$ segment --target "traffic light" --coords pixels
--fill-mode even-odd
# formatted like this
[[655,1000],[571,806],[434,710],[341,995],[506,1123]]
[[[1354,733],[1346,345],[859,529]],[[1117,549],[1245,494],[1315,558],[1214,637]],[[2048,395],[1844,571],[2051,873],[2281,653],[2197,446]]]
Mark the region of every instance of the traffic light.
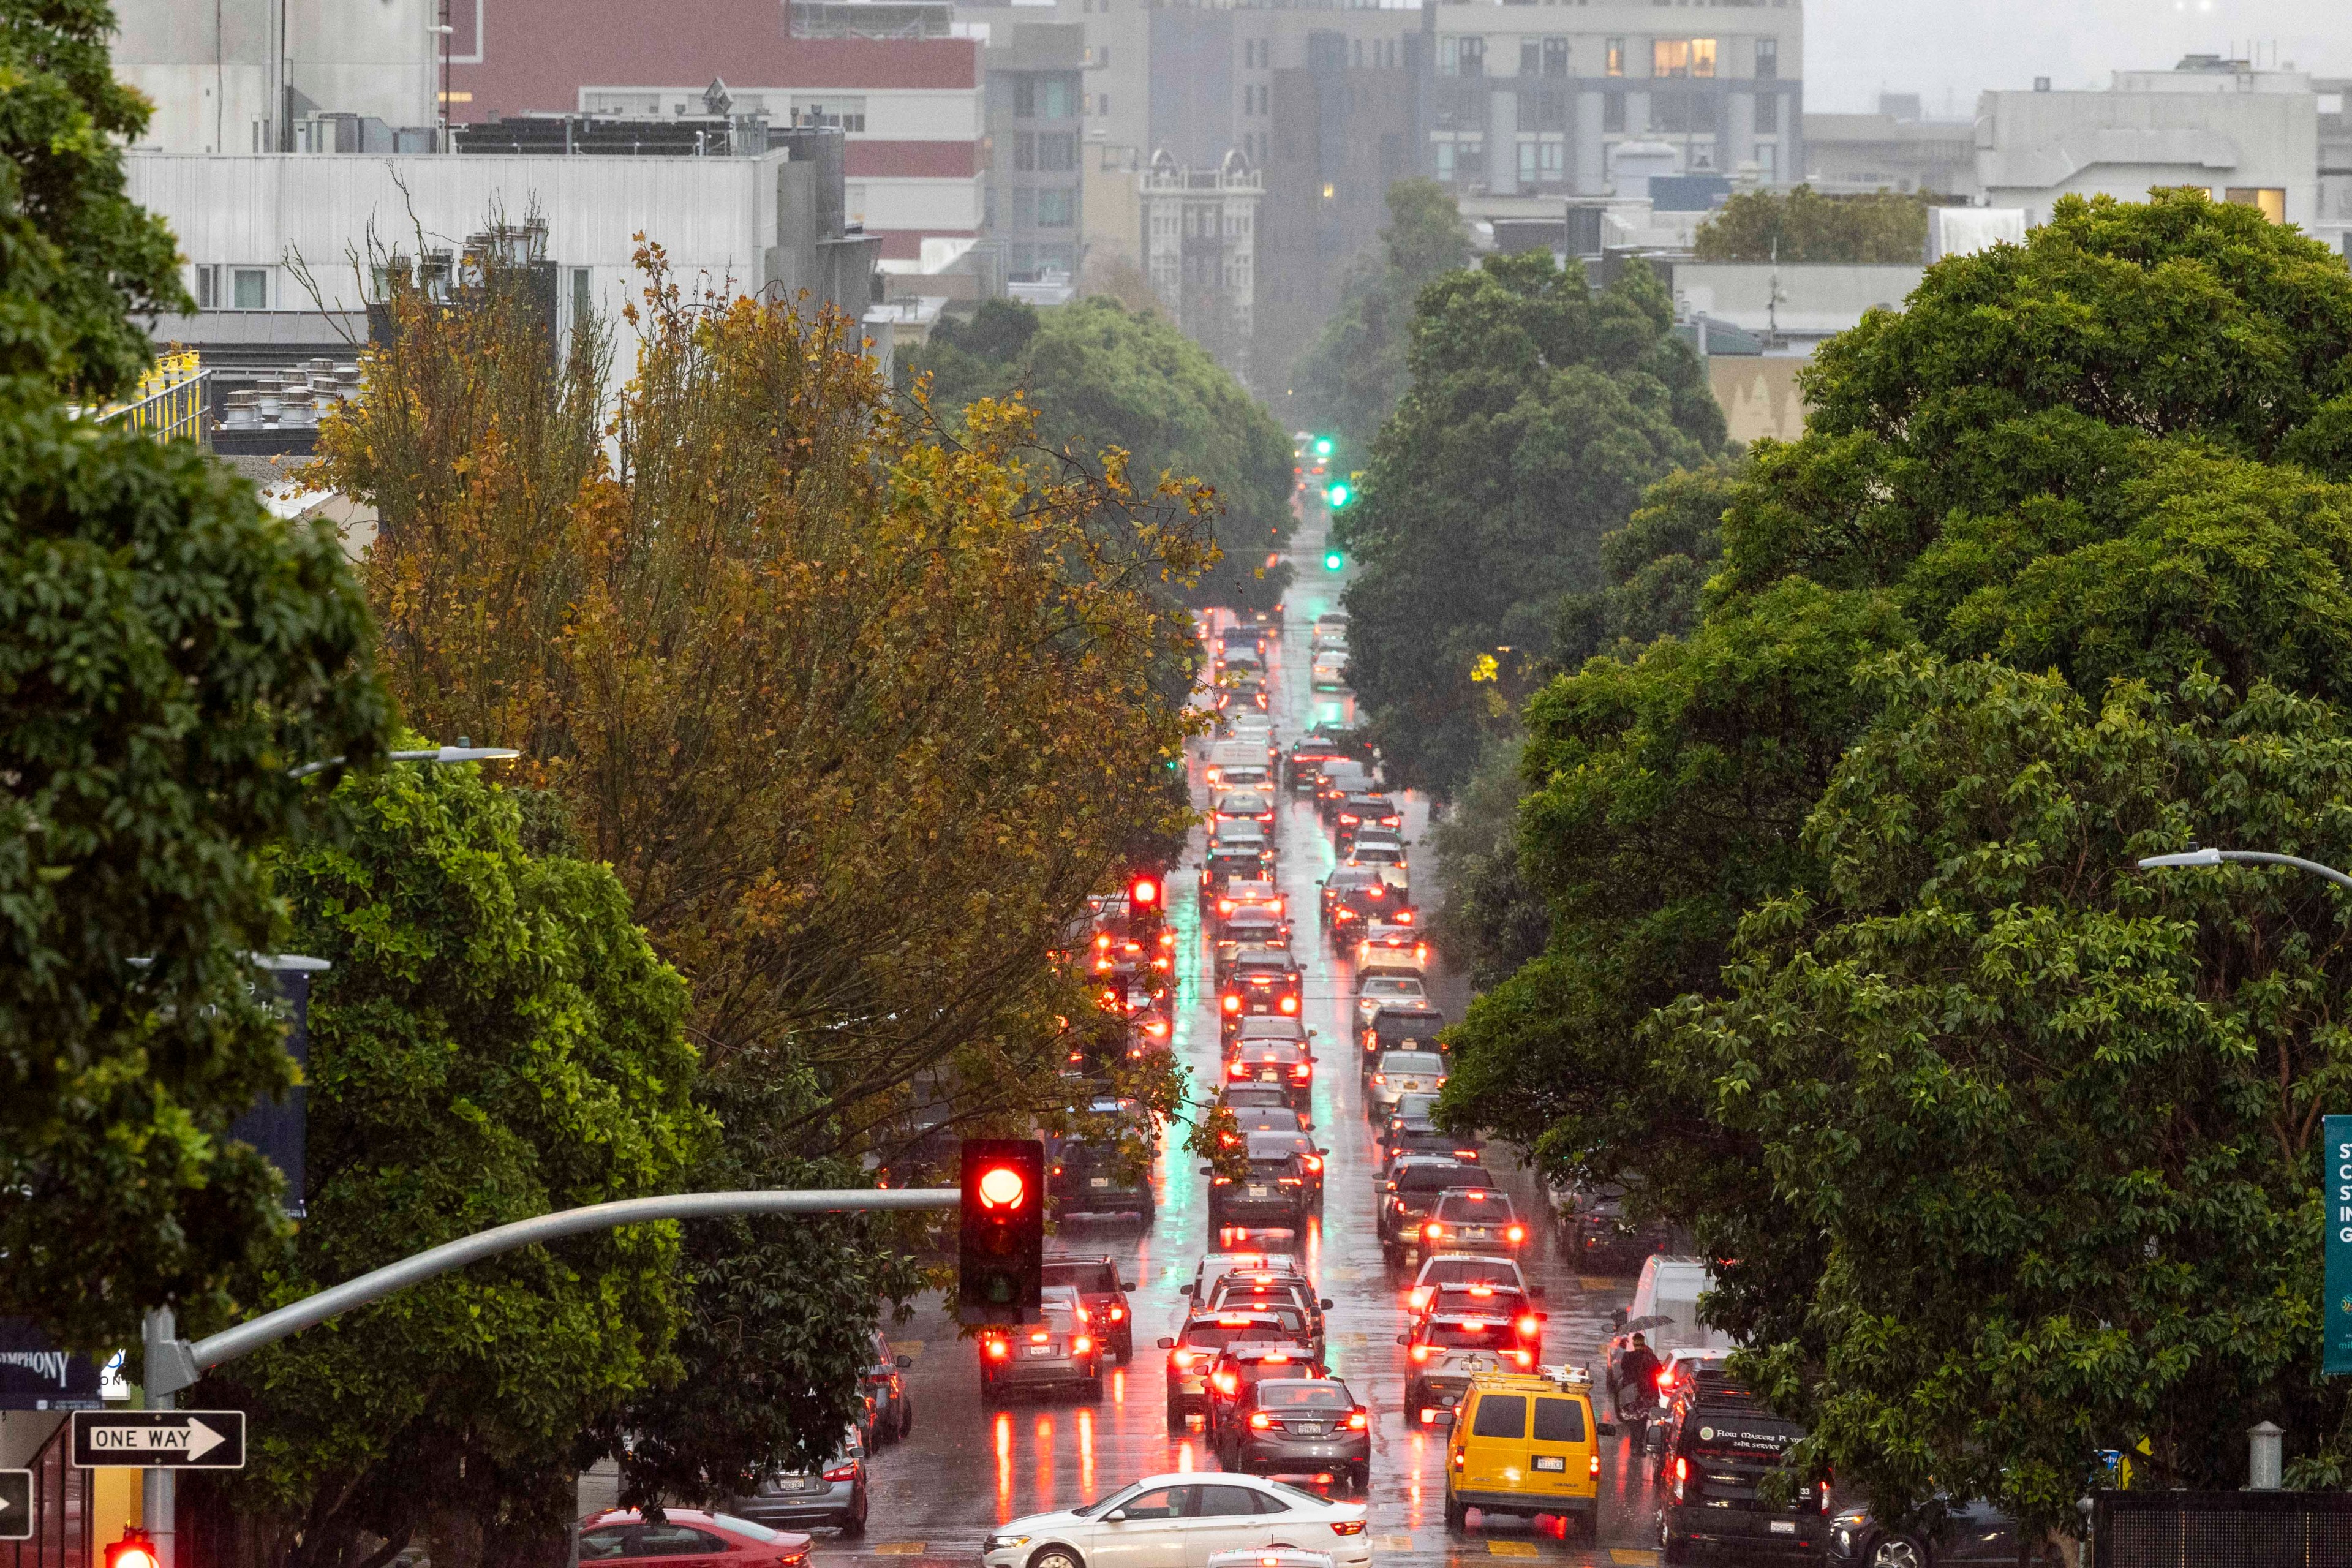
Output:
[[1160,890],[1159,880],[1149,875],[1140,875],[1130,883],[1129,897],[1131,906],[1139,909],[1157,907]]
[[1334,452],[1334,438],[1328,437],[1318,437],[1314,443],[1315,455],[1320,458],[1328,458]]
[[158,1553],[151,1539],[143,1530],[134,1526],[128,1529],[121,1539],[107,1546],[104,1552],[104,1568],[160,1568]]
[[1325,491],[1328,508],[1334,510],[1345,508],[1352,500],[1354,493],[1351,484],[1345,480],[1332,482]]
[[1039,1321],[1045,1203],[1044,1146],[1034,1140],[969,1139],[961,1144],[961,1222],[958,1290],[958,1321],[971,1325],[1007,1325]]
[[1326,570],[1331,572],[1340,571],[1344,567],[1345,562],[1343,552],[1336,548],[1327,549],[1323,558],[1323,563]]

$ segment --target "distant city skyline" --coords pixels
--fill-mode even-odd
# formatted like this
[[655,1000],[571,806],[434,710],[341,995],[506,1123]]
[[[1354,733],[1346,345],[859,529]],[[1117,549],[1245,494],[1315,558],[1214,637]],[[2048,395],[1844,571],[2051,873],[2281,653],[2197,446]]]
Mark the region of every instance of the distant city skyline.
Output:
[[2352,76],[2352,32],[2342,0],[2076,0],[2066,5],[2025,0],[1805,0],[1805,107],[1819,111],[1874,110],[1880,92],[1917,93],[1928,116],[1970,118],[1980,90],[2031,88],[2036,77],[2048,76],[2054,89],[2105,88],[2116,69],[2167,68],[2187,53],[2258,50],[2261,64],[2287,64],[2319,76]]

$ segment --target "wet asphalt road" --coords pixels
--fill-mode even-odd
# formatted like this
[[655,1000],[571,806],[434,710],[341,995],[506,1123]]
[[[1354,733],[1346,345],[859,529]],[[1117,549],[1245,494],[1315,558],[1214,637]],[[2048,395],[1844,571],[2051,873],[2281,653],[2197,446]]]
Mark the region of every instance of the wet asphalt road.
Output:
[[[1005,1519],[1092,1500],[1145,1473],[1218,1468],[1194,1427],[1181,1436],[1164,1429],[1165,1356],[1153,1342],[1181,1321],[1177,1286],[1189,1279],[1210,1239],[1196,1161],[1164,1152],[1156,1168],[1158,1221],[1144,1230],[1132,1219],[1068,1220],[1048,1245],[1057,1251],[1110,1257],[1135,1284],[1136,1357],[1109,1376],[1103,1399],[1028,1397],[992,1412],[980,1404],[975,1353],[931,1296],[892,1341],[915,1361],[908,1375],[917,1414],[913,1438],[872,1458],[869,1533],[855,1543],[820,1532],[816,1555],[831,1568],[870,1557],[972,1565],[983,1533]],[[1294,949],[1307,970],[1305,1012],[1320,1053],[1312,1108],[1318,1142],[1330,1148],[1324,1217],[1294,1245],[1329,1299],[1329,1361],[1377,1415],[1369,1505],[1376,1559],[1399,1564],[1461,1563],[1496,1557],[1537,1558],[1561,1564],[1654,1563],[1655,1504],[1620,1438],[1604,1438],[1600,1543],[1567,1543],[1554,1521],[1483,1521],[1450,1538],[1443,1521],[1444,1429],[1408,1428],[1402,1411],[1405,1353],[1393,1341],[1404,1325],[1399,1285],[1385,1275],[1373,1228],[1371,1190],[1378,1162],[1349,1051],[1350,966],[1318,941],[1314,915],[1317,882],[1334,862],[1329,841],[1311,805],[1286,802],[1279,826],[1280,877],[1297,920]],[[1568,1273],[1534,1184],[1497,1148],[1488,1163],[1538,1225],[1528,1275],[1547,1289],[1544,1360],[1590,1362],[1612,1309],[1630,1301],[1633,1281]],[[1278,737],[1285,743],[1323,717],[1352,718],[1346,698],[1307,689],[1308,644],[1314,616],[1335,605],[1345,576],[1323,569],[1325,512],[1312,495],[1290,552],[1297,571],[1273,682]],[[1196,829],[1185,868],[1171,878],[1171,914],[1180,932],[1176,1045],[1201,1096],[1213,1093],[1219,1046],[1193,886],[1202,837]],[[1424,800],[1403,795],[1416,889],[1425,901],[1433,892]],[[1459,1018],[1465,996],[1441,975],[1432,976],[1447,1016]],[[1207,804],[1194,758],[1194,802]]]

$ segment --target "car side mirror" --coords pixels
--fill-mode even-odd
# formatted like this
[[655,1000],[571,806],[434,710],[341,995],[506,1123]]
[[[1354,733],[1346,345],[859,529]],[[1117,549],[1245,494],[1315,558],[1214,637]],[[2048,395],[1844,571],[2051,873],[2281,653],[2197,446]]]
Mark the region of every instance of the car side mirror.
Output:
[[1138,1288],[1136,1282],[1131,1280],[1121,1280],[1120,1285],[1121,1291],[1135,1291]]
[[1174,1349],[1175,1343],[1174,1338],[1162,1336],[1156,1342],[1158,1348],[1165,1350]]
[[1190,1282],[1178,1287],[1180,1295],[1190,1296],[1194,1293],[1195,1286]]
[[1213,1176],[1215,1173],[1213,1165],[1203,1165],[1199,1168],[1199,1173],[1202,1175]]
[[1411,1336],[1407,1334],[1400,1334],[1395,1337],[1395,1342],[1402,1347],[1411,1344]]
[[1325,1310],[1334,1310],[1334,1301],[1328,1298],[1319,1299],[1318,1305],[1319,1309]]
[[1615,1424],[1612,1421],[1596,1421],[1596,1433],[1600,1436],[1607,1436],[1615,1435]]
[[1327,1157],[1330,1154],[1330,1151],[1327,1148],[1317,1147],[1313,1152],[1319,1157]]
[[895,1363],[898,1369],[910,1369],[913,1364],[913,1359],[910,1355],[899,1354],[895,1359]]
[[1110,1510],[1105,1517],[1105,1521],[1114,1523],[1126,1521],[1129,1516],[1123,1508]]

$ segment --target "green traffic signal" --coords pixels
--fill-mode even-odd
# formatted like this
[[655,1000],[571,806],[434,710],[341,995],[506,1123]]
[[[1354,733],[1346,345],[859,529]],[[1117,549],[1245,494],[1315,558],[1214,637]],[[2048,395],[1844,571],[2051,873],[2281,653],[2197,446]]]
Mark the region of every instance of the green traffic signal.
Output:
[[1327,571],[1339,572],[1344,565],[1344,557],[1342,552],[1335,548],[1326,552],[1323,558],[1323,563]]
[[1327,458],[1332,454],[1334,447],[1333,438],[1327,437],[1322,437],[1316,439],[1314,447],[1316,456]]
[[1338,481],[1327,488],[1326,494],[1327,506],[1332,510],[1339,510],[1348,505],[1352,499],[1353,493],[1351,485],[1345,481]]

